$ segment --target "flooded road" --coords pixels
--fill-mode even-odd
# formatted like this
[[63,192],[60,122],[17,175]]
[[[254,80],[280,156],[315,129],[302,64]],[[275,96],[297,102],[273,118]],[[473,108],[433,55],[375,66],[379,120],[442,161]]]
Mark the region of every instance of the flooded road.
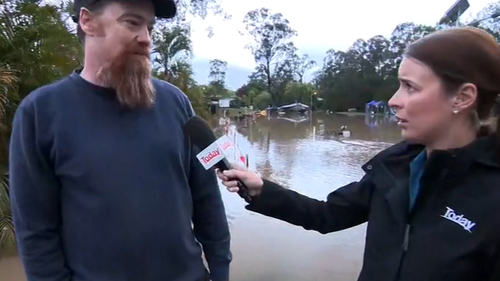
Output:
[[[231,126],[237,130],[237,143],[241,150],[249,154],[249,168],[257,171],[267,178],[305,195],[322,200],[331,192],[339,187],[361,178],[363,174],[361,166],[378,152],[400,140],[400,133],[395,123],[383,118],[371,118],[367,119],[363,116],[318,115],[311,119],[295,116],[268,119],[263,117],[255,121],[237,121]],[[250,212],[244,209],[244,203],[242,199],[223,190],[223,194],[231,230],[233,258],[231,280],[238,281],[355,281],[360,271],[364,244],[365,232],[365,224],[344,231],[324,235]],[[14,258],[0,259],[0,281],[25,281],[18,260]],[[352,135],[348,138],[340,137],[333,132],[345,124]],[[216,130],[222,133],[223,127]]]
[[[400,140],[400,132],[395,123],[380,118],[365,120],[364,116],[351,117],[347,116],[327,116],[321,115],[311,120],[290,117],[277,119],[259,119],[253,124],[239,125],[238,131],[242,134],[238,144],[243,151],[249,151],[249,166],[266,177],[302,194],[324,201],[329,193],[341,186],[360,179],[364,175],[361,166],[378,152]],[[231,280],[242,281],[353,281],[357,279],[361,266],[365,235],[365,224],[344,231],[324,235],[257,214],[245,210],[243,201],[237,196],[223,192],[232,234],[232,247],[234,258],[232,265]],[[332,133],[344,124],[351,133],[350,138],[341,138]]]

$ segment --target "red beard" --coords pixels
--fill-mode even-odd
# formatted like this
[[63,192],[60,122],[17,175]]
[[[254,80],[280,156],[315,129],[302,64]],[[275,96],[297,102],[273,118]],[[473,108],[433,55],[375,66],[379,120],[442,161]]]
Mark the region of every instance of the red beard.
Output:
[[148,48],[142,48],[137,47],[133,48],[129,48],[115,57],[108,66],[101,69],[98,75],[99,80],[106,85],[108,85],[116,90],[116,96],[119,104],[129,109],[146,108],[151,107],[155,99],[155,90],[152,83],[151,72],[151,68]]

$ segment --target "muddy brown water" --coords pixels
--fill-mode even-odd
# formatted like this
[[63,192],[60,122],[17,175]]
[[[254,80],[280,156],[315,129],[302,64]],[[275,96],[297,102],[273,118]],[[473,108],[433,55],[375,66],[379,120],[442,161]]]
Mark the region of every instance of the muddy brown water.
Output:
[[[312,119],[291,115],[278,118],[260,118],[253,122],[251,120],[235,122],[231,127],[237,130],[237,143],[241,150],[249,153],[249,167],[260,172],[264,176],[305,195],[319,199],[325,199],[327,194],[341,186],[358,179],[363,175],[361,165],[383,149],[400,139],[399,130],[393,121],[383,117],[345,116],[317,114]],[[365,234],[365,224],[340,232],[324,235],[256,214],[245,210],[243,202],[238,196],[222,191],[232,235],[233,261],[231,271],[231,281],[355,281],[361,268]],[[16,256],[0,258],[0,281],[26,281],[20,261]],[[346,125],[351,133],[349,138],[337,137],[332,131],[337,130],[341,125]]]

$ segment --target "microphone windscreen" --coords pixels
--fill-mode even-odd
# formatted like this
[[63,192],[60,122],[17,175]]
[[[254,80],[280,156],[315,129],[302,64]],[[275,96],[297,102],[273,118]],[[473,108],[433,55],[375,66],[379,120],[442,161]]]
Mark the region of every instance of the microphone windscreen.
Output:
[[210,145],[215,142],[216,142],[217,138],[208,124],[205,120],[197,116],[192,116],[186,123],[183,128],[184,134],[190,138],[193,144],[201,150],[203,150]]

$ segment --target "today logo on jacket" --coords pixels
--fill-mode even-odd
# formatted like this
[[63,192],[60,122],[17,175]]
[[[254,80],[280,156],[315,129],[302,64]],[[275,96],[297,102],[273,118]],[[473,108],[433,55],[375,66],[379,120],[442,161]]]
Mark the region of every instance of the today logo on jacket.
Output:
[[472,233],[472,230],[476,224],[476,223],[468,219],[462,214],[458,214],[451,208],[450,207],[446,207],[447,211],[446,209],[446,213],[440,216],[459,225],[465,230],[471,233]]

